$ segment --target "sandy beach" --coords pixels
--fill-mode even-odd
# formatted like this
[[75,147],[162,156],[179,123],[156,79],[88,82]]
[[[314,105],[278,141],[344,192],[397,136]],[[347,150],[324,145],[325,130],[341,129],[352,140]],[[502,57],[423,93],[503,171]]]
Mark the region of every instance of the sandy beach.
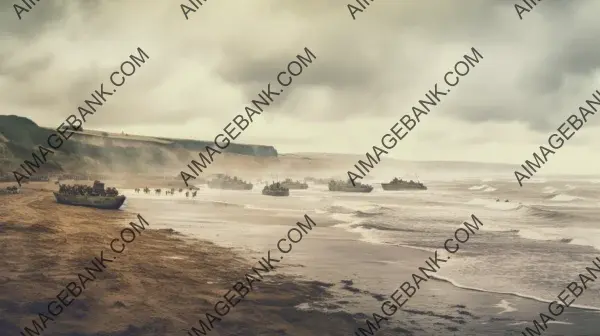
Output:
[[600,49],[596,49],[600,1],[507,1],[463,0],[460,7],[450,1],[304,1],[296,0],[78,1],[0,1],[0,336],[600,336],[600,160],[596,159],[600,135]]
[[[115,336],[157,335],[284,336],[288,335],[429,336],[445,335],[478,336],[518,335],[547,309],[547,300],[555,297],[598,253],[590,246],[569,244],[570,239],[529,239],[531,225],[545,225],[551,213],[557,221],[572,215],[570,208],[542,213],[539,206],[494,202],[494,198],[517,199],[522,202],[540,202],[539,193],[519,198],[504,181],[469,187],[473,182],[441,182],[430,184],[432,191],[417,193],[388,193],[378,190],[366,195],[327,193],[323,186],[312,185],[308,191],[296,191],[286,199],[263,197],[258,187],[251,191],[221,191],[200,186],[198,198],[187,198],[184,194],[164,195],[134,193],[134,187],[166,188],[166,181],[105,181],[129,197],[127,203],[119,212],[56,204],[51,191],[58,189],[54,183],[33,182],[25,185],[20,194],[0,196],[0,295],[0,335]],[[429,280],[396,313],[381,322],[379,330],[369,331],[366,320],[374,321],[374,313],[383,316],[381,306],[403,282],[408,280],[471,213],[476,213],[485,226]],[[306,212],[318,225],[294,248],[291,254],[263,277],[241,301],[232,286],[259,267],[258,260],[276,251],[276,243]],[[598,317],[596,284],[550,325],[544,336],[592,336]],[[103,261],[104,266],[80,294],[69,282],[82,283],[78,276]],[[569,194],[584,195],[591,193],[588,184],[569,182]],[[48,303],[61,299],[68,304],[60,314],[56,318],[49,314]],[[119,255],[110,249],[114,238],[131,240]],[[223,317],[215,313],[215,303],[231,299],[229,313],[220,305]],[[588,201],[579,201],[578,219],[583,222]],[[136,229],[135,241],[128,235],[119,237],[123,229]],[[149,223],[142,230],[137,214]],[[574,231],[567,228],[565,233],[574,238]],[[429,213],[421,211],[425,203]],[[541,259],[558,261],[541,263]],[[36,332],[34,321],[40,326]]]
[[[152,218],[142,215],[151,226],[128,245],[120,258],[109,263],[107,269],[92,282],[87,282],[87,289],[54,321],[47,322],[43,335],[184,335],[207,312],[214,314],[213,306],[253,265],[228,249],[219,247],[207,241],[186,239],[173,231],[152,229]],[[107,251],[111,240],[131,221],[137,221],[134,214],[121,211],[106,211],[57,205],[50,193],[39,190],[50,187],[44,183],[32,183],[19,195],[3,197],[0,203],[0,250],[3,256],[0,266],[0,312],[0,335],[16,335],[26,327],[33,328],[31,320],[38,320],[37,313],[47,311],[46,307],[69,282],[77,280],[77,276],[101,250]],[[313,335],[315,328],[322,327],[323,335],[338,335],[329,325],[333,322],[342,330],[352,330],[352,319],[343,314],[326,315],[314,312],[304,312],[293,309],[307,298],[325,296],[326,284],[315,282],[301,282],[275,274],[265,276],[263,283],[255,283],[255,290],[234,307],[210,333],[214,335]]]

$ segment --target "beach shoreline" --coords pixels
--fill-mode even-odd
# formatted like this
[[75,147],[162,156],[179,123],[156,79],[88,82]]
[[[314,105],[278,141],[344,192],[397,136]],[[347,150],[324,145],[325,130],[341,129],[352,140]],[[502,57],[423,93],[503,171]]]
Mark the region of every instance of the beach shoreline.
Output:
[[[253,265],[229,249],[217,246],[207,241],[186,238],[173,231],[152,229],[153,221],[151,217],[141,214],[150,225],[130,244],[119,259],[109,263],[107,269],[92,282],[88,282],[85,291],[69,305],[61,315],[46,323],[47,327],[41,334],[67,334],[89,335],[108,332],[112,335],[183,335],[207,313],[214,313],[214,306]],[[126,211],[107,211],[56,204],[49,193],[36,190],[46,188],[32,183],[31,188],[25,187],[22,194],[7,196],[0,206],[0,252],[5,256],[0,263],[0,277],[3,289],[0,293],[0,329],[7,334],[17,334],[27,327],[33,328],[31,320],[39,320],[36,313],[45,313],[47,304],[70,282],[77,280],[77,276],[101,250],[107,250],[112,239],[131,222],[137,222],[136,216]],[[209,334],[218,335],[279,335],[283,332],[298,335],[312,335],[316,326],[327,328],[333,318],[339,328],[351,330],[353,321],[349,315],[339,314],[330,315],[296,310],[295,306],[318,297],[327,297],[327,283],[300,281],[278,274],[276,269],[255,284],[255,288],[222,319]]]
[[[231,288],[257,265],[257,254],[222,246],[197,236],[190,236],[168,228],[169,223],[155,219],[161,208],[137,198],[134,205],[118,212],[57,204],[50,191],[57,188],[54,182],[33,182],[22,187],[21,194],[0,196],[0,251],[4,257],[0,264],[0,335],[18,335],[26,327],[32,328],[32,320],[39,320],[37,314],[47,312],[47,306],[69,283],[77,280],[77,275],[104,251],[107,259],[111,241],[133,222],[138,225],[138,211],[149,224],[115,261],[106,263],[107,267],[55,321],[50,321],[40,335],[186,335],[192,327],[200,328],[199,319],[207,323],[206,313],[219,317],[207,335],[352,335],[369,320],[373,321],[373,313],[382,314],[381,305],[403,281],[410,281],[410,275],[433,253],[405,246],[377,245],[357,241],[358,236],[335,227],[336,221],[315,214],[318,230],[302,243],[302,249],[295,252],[292,264],[283,263],[254,284],[254,289],[232,308],[226,316],[215,315],[214,305],[226,295],[231,298]],[[435,335],[449,333],[460,335],[517,335],[543,312],[547,311],[547,303],[524,297],[463,288],[446,280],[431,279],[398,312],[381,323],[377,336],[406,335]],[[566,333],[582,336],[593,336],[586,331],[593,330],[599,312],[569,307],[543,335],[556,336]],[[277,219],[273,217],[261,225],[280,225],[302,219],[289,214]],[[485,231],[489,222],[482,218],[485,224],[481,233],[472,243],[491,238],[492,232]],[[208,210],[206,202],[192,204],[195,211]],[[256,247],[264,251],[276,245],[276,238],[270,237],[274,242]],[[260,222],[258,218],[242,211],[237,215]],[[140,187],[114,180],[110,185]],[[175,209],[166,202],[162,211]],[[144,181],[153,186],[161,186],[160,182]],[[233,216],[237,212],[229,210],[228,215]],[[454,259],[446,265],[453,267]],[[338,272],[332,272],[336,263]]]

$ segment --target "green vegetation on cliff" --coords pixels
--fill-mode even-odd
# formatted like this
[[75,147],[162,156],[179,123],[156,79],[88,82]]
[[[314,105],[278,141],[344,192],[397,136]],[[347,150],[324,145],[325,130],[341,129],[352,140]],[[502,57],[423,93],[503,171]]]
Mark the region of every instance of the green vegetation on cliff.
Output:
[[[147,172],[149,167],[160,168],[185,162],[196,158],[197,152],[205,150],[205,146],[214,146],[213,142],[179,139],[159,138],[129,135],[111,134],[104,132],[86,130],[72,135],[54,154],[48,155],[47,161],[38,172],[66,170],[92,169],[96,168]],[[28,118],[12,115],[0,117],[0,172],[7,172],[18,169],[23,160],[32,160],[32,151],[38,152],[38,145],[53,150],[48,144],[48,137],[57,131],[39,126]],[[268,157],[277,157],[278,153],[273,146],[230,144],[224,152],[244,155]],[[52,143],[57,147],[57,139]]]

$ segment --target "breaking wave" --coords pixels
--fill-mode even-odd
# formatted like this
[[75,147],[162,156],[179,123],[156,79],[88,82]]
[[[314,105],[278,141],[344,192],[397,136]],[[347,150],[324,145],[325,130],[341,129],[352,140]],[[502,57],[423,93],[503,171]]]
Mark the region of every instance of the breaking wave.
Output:
[[369,204],[364,204],[353,207],[342,205],[332,205],[325,208],[325,211],[332,214],[340,214],[353,215],[359,218],[368,218],[380,215],[385,211],[393,210],[394,209],[384,206]]
[[553,187],[547,186],[543,188],[542,193],[547,194],[553,194],[559,190]]
[[574,218],[576,216],[555,210],[545,209],[534,206],[527,206],[526,209],[529,215],[539,218],[553,220],[569,220]]
[[484,185],[478,185],[468,188],[468,190],[473,190],[487,192],[492,192],[497,190],[497,189],[493,187],[486,184],[482,184]]
[[559,202],[569,202],[577,200],[582,200],[583,198],[566,194],[557,194],[548,200]]
[[350,232],[357,233],[361,235],[360,240],[368,243],[381,245],[383,244],[387,244],[385,235],[383,230],[374,229],[366,228],[361,225],[353,225],[346,229]]
[[400,232],[420,232],[420,230],[397,228],[386,225],[378,224],[367,223],[363,223],[363,224],[354,225],[354,227],[358,227],[371,230],[387,231]]
[[[459,283],[452,278],[438,275],[431,275],[431,279],[432,278],[438,281],[449,283],[455,287],[476,292],[491,293],[506,295],[510,295],[516,297],[534,300],[538,302],[545,303],[549,303],[553,301],[550,299],[546,299],[536,296],[518,292],[498,291],[480,288],[478,287],[464,285]],[[600,311],[600,307],[573,304],[571,307],[588,310],[596,311]]]
[[375,213],[359,211],[355,211],[353,214],[357,217],[362,218],[368,218],[373,217],[381,214],[379,213]]

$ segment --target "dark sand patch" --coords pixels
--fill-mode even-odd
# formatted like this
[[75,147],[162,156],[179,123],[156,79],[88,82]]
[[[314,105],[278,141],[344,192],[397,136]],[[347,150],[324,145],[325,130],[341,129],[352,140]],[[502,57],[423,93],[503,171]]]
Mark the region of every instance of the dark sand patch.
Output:
[[[153,219],[142,215],[151,225],[119,254],[110,251],[109,244],[130,221],[138,222],[134,215],[125,211],[104,211],[56,204],[50,194],[32,190],[11,198],[11,204],[0,204],[0,253],[4,256],[0,261],[0,329],[3,335],[16,335],[26,326],[30,327],[38,312],[47,313],[47,306],[70,282],[78,282],[77,273],[84,273],[84,267],[91,267],[91,261],[103,251],[106,259],[115,258],[95,280],[87,282],[85,291],[71,303],[55,321],[49,321],[42,335],[97,336],[103,335],[120,336],[184,335],[206,312],[215,314],[213,307],[252,266],[231,251],[208,242],[183,239],[179,233],[171,229],[152,230]],[[347,335],[354,327],[354,320],[350,315],[343,313],[326,314],[313,311],[300,311],[294,306],[320,298],[332,298],[327,289],[334,285],[315,281],[298,281],[275,272],[267,274],[261,282],[255,282],[253,290],[215,325],[212,335],[314,335],[315,330],[322,330],[321,335]]]

